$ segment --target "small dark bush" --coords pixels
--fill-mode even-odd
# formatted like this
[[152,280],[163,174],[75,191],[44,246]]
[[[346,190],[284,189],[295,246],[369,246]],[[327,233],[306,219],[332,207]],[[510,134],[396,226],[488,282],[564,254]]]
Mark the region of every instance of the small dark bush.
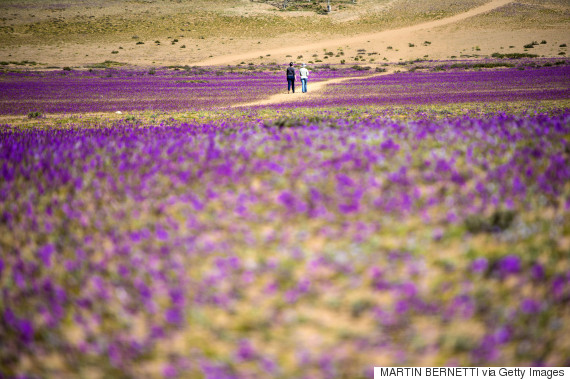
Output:
[[72,68],[67,66],[62,68],[64,69],[62,70],[67,71],[72,71]]
[[414,47],[416,46],[412,43],[408,43],[408,46],[410,47]]
[[264,123],[264,127],[267,128],[277,128],[280,130],[284,128],[287,128],[303,126],[305,123],[302,119],[298,118],[294,118],[282,117],[275,120],[267,121]]
[[151,68],[148,72],[149,75],[154,75],[156,72],[155,68]]
[[535,54],[519,53],[509,53],[505,54],[497,53],[493,53],[491,56],[495,58],[506,58],[513,59],[530,58],[534,58],[539,56]]
[[568,44],[564,43],[560,45],[558,46],[560,47],[567,47],[567,45]]
[[118,54],[119,52],[115,50],[116,51],[112,51],[111,54]]
[[369,66],[361,66],[355,65],[351,67],[353,69],[357,71],[362,71],[369,70],[372,68]]
[[385,72],[388,71],[384,68],[376,67],[375,70],[375,72]]
[[547,41],[545,40],[543,40],[539,43],[542,44],[547,44]]
[[42,113],[38,111],[34,111],[27,114],[27,116],[29,119],[33,119],[42,117]]
[[527,48],[533,48],[534,46],[532,43],[531,44],[527,44],[522,47],[529,49]]
[[512,210],[496,210],[490,217],[486,217],[479,215],[471,215],[466,218],[465,222],[465,226],[468,231],[475,234],[480,233],[497,233],[502,232],[509,228],[516,216],[516,212]]
[[135,43],[137,44],[135,45],[142,45],[145,43],[141,41],[139,41]]

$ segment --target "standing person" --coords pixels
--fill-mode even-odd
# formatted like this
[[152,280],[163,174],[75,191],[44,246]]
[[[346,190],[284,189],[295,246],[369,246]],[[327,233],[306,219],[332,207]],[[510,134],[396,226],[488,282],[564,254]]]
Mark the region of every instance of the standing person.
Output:
[[303,62],[302,67],[299,71],[302,87],[302,92],[305,93],[307,92],[307,81],[309,76],[309,72],[307,68],[305,62],[304,64]]
[[293,62],[290,62],[289,66],[286,71],[287,76],[288,88],[288,92],[289,94],[292,88],[293,93],[295,93],[295,70],[293,66]]

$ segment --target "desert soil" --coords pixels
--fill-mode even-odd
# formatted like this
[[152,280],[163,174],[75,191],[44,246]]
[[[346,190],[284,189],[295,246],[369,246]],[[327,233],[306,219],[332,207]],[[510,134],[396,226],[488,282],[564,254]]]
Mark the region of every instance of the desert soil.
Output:
[[[140,66],[258,64],[298,62],[364,64],[374,66],[386,62],[419,59],[453,59],[486,57],[495,52],[528,52],[542,56],[561,57],[567,53],[566,47],[559,46],[570,43],[570,3],[566,0],[437,0],[420,2],[412,0],[359,0],[355,5],[335,6],[331,15],[320,15],[309,12],[288,12],[250,0],[136,1],[98,1],[64,0],[49,2],[4,0],[0,4],[0,60],[8,63],[7,68],[14,68],[14,62],[31,61],[38,63],[33,68],[66,67],[80,68],[109,60]],[[547,42],[528,49],[523,45],[542,40]]]

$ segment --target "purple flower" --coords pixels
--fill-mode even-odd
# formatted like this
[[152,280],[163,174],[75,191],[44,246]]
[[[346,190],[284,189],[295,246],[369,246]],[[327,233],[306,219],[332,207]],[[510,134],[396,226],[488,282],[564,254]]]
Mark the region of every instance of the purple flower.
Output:
[[519,257],[515,255],[509,255],[502,258],[499,262],[499,266],[500,272],[504,275],[513,274],[518,273],[521,269],[521,261]]
[[540,280],[544,278],[544,270],[543,266],[537,263],[538,264],[533,265],[531,269],[531,273],[533,278],[537,280]]
[[412,282],[405,282],[407,283],[403,283],[400,287],[400,291],[404,296],[409,297],[414,297],[417,293],[417,289],[416,285]]
[[494,336],[496,341],[501,344],[506,343],[511,339],[511,334],[512,334],[509,328],[505,326],[502,327],[501,327],[495,332]]
[[408,301],[404,300],[398,300],[395,305],[395,312],[399,314],[406,313],[410,307]]
[[163,377],[168,378],[174,378],[178,376],[178,370],[172,365],[168,364],[163,368],[162,373]]
[[337,182],[340,187],[346,186],[344,187],[350,187],[354,186],[355,183],[354,182],[350,177],[344,174],[338,174],[336,177]]
[[249,340],[244,339],[239,342],[239,345],[236,354],[238,358],[245,361],[254,359],[256,356],[256,352]]
[[174,288],[169,291],[169,293],[171,300],[172,304],[176,306],[183,306],[185,302],[185,298],[184,293],[180,288]]
[[168,323],[172,324],[181,325],[183,322],[183,314],[180,309],[174,307],[168,309],[165,314],[165,318]]
[[108,355],[112,365],[116,367],[120,367],[122,363],[123,359],[122,355],[121,348],[117,343],[112,343],[108,348]]
[[164,228],[160,227],[158,227],[156,231],[156,235],[157,239],[161,241],[165,241],[168,239],[169,235],[169,234]]
[[568,280],[566,279],[562,276],[557,276],[552,282],[552,292],[555,298],[561,298],[564,290],[564,287],[568,284]]
[[20,333],[21,337],[24,342],[29,343],[33,340],[34,332],[34,330],[33,325],[31,321],[26,319],[21,319],[23,320],[19,320],[17,324],[17,328]]
[[540,311],[541,307],[540,303],[532,299],[526,299],[523,300],[520,306],[522,312],[528,314],[532,314],[536,313]]
[[55,252],[55,248],[53,244],[49,243],[39,249],[37,253],[39,257],[46,267],[50,267],[51,265],[51,258],[54,252]]
[[471,265],[471,270],[476,273],[480,273],[484,272],[487,268],[488,266],[488,261],[487,259],[483,257],[479,257],[474,260]]

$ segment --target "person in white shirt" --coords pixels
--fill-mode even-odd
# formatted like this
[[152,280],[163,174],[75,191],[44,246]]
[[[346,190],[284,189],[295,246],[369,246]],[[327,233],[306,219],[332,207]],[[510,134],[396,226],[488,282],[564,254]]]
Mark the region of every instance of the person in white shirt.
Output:
[[309,72],[307,68],[305,62],[304,64],[303,62],[302,67],[299,71],[302,87],[302,92],[305,93],[307,92],[307,81],[309,76]]

